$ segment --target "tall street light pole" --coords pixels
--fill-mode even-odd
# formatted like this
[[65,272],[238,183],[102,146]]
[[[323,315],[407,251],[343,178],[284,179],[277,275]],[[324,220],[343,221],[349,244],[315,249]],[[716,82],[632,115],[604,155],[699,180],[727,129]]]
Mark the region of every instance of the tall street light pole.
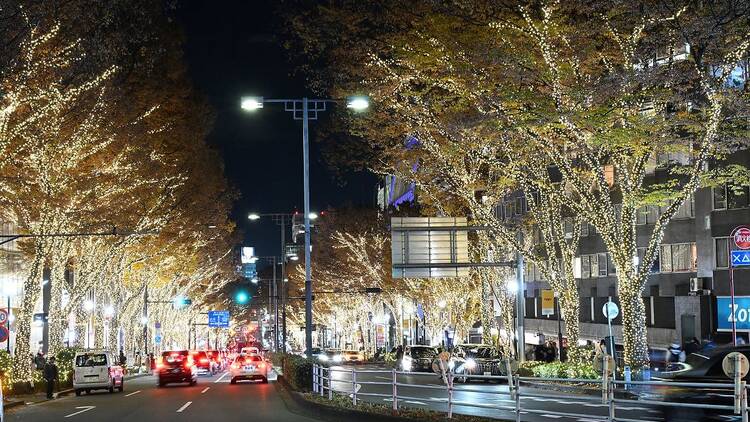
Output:
[[[286,111],[292,112],[294,120],[302,120],[303,166],[304,210],[305,232],[305,333],[306,354],[308,358],[312,358],[312,290],[310,252],[310,203],[309,180],[309,136],[308,132],[309,120],[317,120],[318,113],[326,110],[327,104],[340,102],[340,100],[328,99],[309,99],[305,97],[298,99],[265,99],[261,97],[242,97],[241,106],[244,110],[253,111],[263,108],[264,103],[283,103]],[[370,106],[367,97],[349,97],[346,101],[346,107],[360,112]]]

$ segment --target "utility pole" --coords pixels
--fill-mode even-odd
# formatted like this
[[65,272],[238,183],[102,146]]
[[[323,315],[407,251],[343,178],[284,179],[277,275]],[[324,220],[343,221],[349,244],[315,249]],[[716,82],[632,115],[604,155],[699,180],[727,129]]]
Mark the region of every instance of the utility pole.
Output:
[[144,352],[144,356],[148,354],[148,285],[146,284],[144,288],[144,300],[142,320],[143,324],[143,332]]

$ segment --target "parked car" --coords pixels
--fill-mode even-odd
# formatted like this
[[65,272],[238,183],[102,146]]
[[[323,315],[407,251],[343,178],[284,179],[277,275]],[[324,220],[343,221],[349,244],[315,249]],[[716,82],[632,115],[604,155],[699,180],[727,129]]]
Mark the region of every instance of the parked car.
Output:
[[507,374],[506,366],[500,350],[494,346],[481,344],[465,344],[455,346],[450,360],[448,365],[455,375],[458,382],[465,382],[471,379],[464,375],[492,375],[499,376]]
[[84,352],[77,352],[74,359],[74,368],[73,387],[78,397],[84,391],[88,394],[91,390],[104,389],[112,393],[116,390],[122,392],[124,388],[124,378],[123,369],[114,355],[107,351],[88,351]]
[[230,383],[234,384],[239,380],[259,380],[263,383],[268,383],[268,372],[270,365],[263,360],[263,358],[257,355],[239,355],[234,361],[230,367]]
[[161,357],[157,363],[156,368],[158,379],[158,386],[162,387],[170,383],[181,383],[186,382],[194,386],[197,382],[198,372],[191,353],[186,350],[181,351],[167,351],[163,352]]
[[432,363],[438,353],[436,348],[434,347],[422,345],[405,346],[403,358],[399,364],[402,371],[427,372],[432,372]]
[[[651,377],[664,380],[699,382],[726,383],[732,380],[724,374],[722,366],[723,359],[731,352],[740,352],[750,359],[750,345],[734,346],[729,345],[693,353],[687,356],[685,362],[674,362],[669,365],[670,370],[660,372]],[[750,378],[750,374],[743,379],[747,380]]]

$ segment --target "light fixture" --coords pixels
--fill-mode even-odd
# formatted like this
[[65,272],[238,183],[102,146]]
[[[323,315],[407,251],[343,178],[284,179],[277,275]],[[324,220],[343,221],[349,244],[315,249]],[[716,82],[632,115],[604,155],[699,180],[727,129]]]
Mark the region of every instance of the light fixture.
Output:
[[104,311],[104,315],[107,317],[111,317],[113,316],[115,311],[113,306],[111,305],[109,305],[105,307]]
[[256,213],[252,213],[248,215],[248,219],[254,221],[260,219],[260,215]]
[[310,212],[308,215],[308,216],[310,220],[314,220],[318,218],[318,214],[314,212]]
[[506,285],[508,292],[514,294],[518,292],[518,284],[516,280],[514,279],[509,279],[506,283]]
[[148,317],[144,316],[142,316],[140,320],[141,324],[145,324],[144,325],[148,323]]
[[447,304],[445,300],[440,300],[438,303],[438,307],[441,309],[443,309],[445,308]]
[[253,277],[251,280],[252,283],[257,284],[259,280],[257,277]]
[[298,261],[299,259],[299,257],[297,255],[293,255],[288,258],[293,261]]
[[248,111],[254,111],[263,108],[263,97],[253,96],[247,96],[241,98],[241,109]]
[[91,312],[94,308],[95,306],[93,301],[91,300],[86,300],[83,305],[85,311]]
[[369,106],[369,98],[365,96],[351,96],[347,98],[346,107],[352,110],[357,111],[361,111],[366,110]]

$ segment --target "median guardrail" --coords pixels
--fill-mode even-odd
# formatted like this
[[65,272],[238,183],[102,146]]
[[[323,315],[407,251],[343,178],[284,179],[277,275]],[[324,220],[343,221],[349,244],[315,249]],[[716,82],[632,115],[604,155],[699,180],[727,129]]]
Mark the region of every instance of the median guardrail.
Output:
[[[407,401],[431,402],[443,404],[447,418],[452,418],[456,407],[490,409],[514,414],[516,421],[520,422],[522,414],[556,415],[560,417],[605,419],[609,421],[638,422],[643,420],[618,416],[635,404],[639,405],[693,409],[707,409],[741,416],[742,422],[748,422],[747,386],[740,372],[739,362],[735,362],[735,370],[733,382],[714,383],[656,381],[637,381],[615,380],[610,375],[607,358],[603,360],[603,376],[597,379],[584,379],[521,377],[517,375],[506,376],[455,374],[449,372],[442,375],[443,385],[430,385],[405,382],[405,376],[415,376],[436,377],[435,373],[408,372],[395,370],[362,369],[313,365],[313,393],[332,399],[334,394],[348,394],[355,405],[364,397],[379,397],[391,401],[394,412]],[[606,407],[606,415],[587,413],[567,412],[551,409],[539,409],[530,406],[531,401],[549,399],[550,394],[540,394],[536,388],[524,386],[532,383],[537,384],[542,382],[557,385],[587,385],[601,388],[601,395],[554,394],[554,398],[571,400],[580,404],[577,408]],[[718,404],[690,403],[683,401],[652,400],[641,398],[636,395],[615,395],[616,391],[631,391],[645,387],[665,387],[669,386],[690,389],[719,391],[734,396],[733,405]],[[507,391],[495,391],[464,385],[459,389],[455,388],[454,381],[457,377],[477,380],[496,381],[509,384]],[[456,397],[457,393],[476,393],[487,395],[510,397],[504,400],[462,400]],[[415,397],[405,393],[404,389],[422,389],[442,392],[444,397]],[[362,387],[368,385],[390,386],[389,393],[362,391]],[[380,375],[381,382],[362,378],[366,374]]]

